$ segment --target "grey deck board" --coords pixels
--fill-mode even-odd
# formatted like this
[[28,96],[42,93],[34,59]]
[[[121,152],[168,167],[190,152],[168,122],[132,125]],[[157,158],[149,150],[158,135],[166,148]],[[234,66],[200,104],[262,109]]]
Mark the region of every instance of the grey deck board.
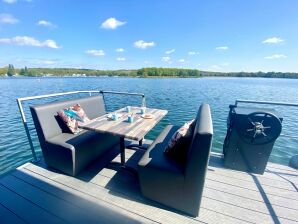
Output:
[[[153,217],[155,222],[170,223],[181,223],[186,221],[186,223],[197,223],[197,221],[192,219],[188,219],[187,217],[179,215],[175,213],[160,209],[153,206],[149,206],[142,203],[136,200],[132,200],[127,194],[123,195],[119,192],[112,191],[109,189],[104,188],[99,185],[92,182],[86,182],[79,179],[68,176],[60,175],[61,174],[56,174],[50,179],[54,179],[57,183],[63,184],[82,193],[86,194],[99,200],[101,200],[111,204],[111,205],[118,206],[122,208],[127,210],[132,211],[142,216],[151,218],[152,214],[156,214]],[[36,173],[44,177],[49,177],[51,174],[51,172],[41,167],[29,164],[26,166],[26,170]],[[122,186],[120,184],[119,189],[123,187],[123,183]],[[165,214],[160,216],[160,213]]]
[[[84,221],[90,223],[101,220],[103,224],[106,219],[110,223],[118,223],[120,218],[122,223],[298,223],[298,200],[297,181],[298,171],[285,166],[269,163],[264,175],[251,174],[227,169],[223,167],[222,160],[219,155],[213,153],[209,164],[199,217],[194,218],[178,213],[171,209],[146,199],[142,196],[136,176],[126,171],[116,169],[109,167],[104,167],[105,162],[97,162],[90,166],[75,178],[62,174],[57,171],[50,169],[42,162],[38,164],[27,163],[8,175],[0,179],[0,213],[5,215],[11,220],[15,218],[17,224],[25,221],[31,223],[38,221],[35,216],[30,216],[24,213],[36,214],[43,213],[43,217],[49,217],[48,222],[55,221],[61,222],[78,223]],[[127,165],[135,167],[142,153],[127,149],[126,155]],[[110,152],[112,157],[116,156],[113,161],[117,162],[121,160],[115,152]],[[12,201],[20,201],[16,206]],[[61,206],[66,210],[61,213]],[[106,160],[112,158],[107,155]]]
[[[239,187],[228,184],[215,181],[207,180],[206,183],[205,188],[215,190],[219,192],[231,194],[236,196],[240,196],[241,198],[254,200],[259,202],[266,203],[263,198],[259,191],[249,190],[245,188],[239,188]],[[277,196],[268,194],[266,194],[267,197],[270,204],[291,209],[295,209],[298,210],[298,202],[296,198],[290,199]]]
[[[207,178],[205,187],[204,196],[205,196],[216,201],[221,195],[224,202],[229,203],[231,202],[238,206],[241,204],[248,209],[253,209],[259,212],[263,211],[263,212],[268,214],[268,206],[278,207],[276,212],[286,219],[290,217],[293,219],[297,218],[296,214],[298,207],[297,192],[295,197],[290,199],[266,193],[266,195],[268,202],[264,201],[264,199],[258,190],[249,190],[245,188],[228,184],[223,183],[209,179],[207,174]],[[92,181],[108,182],[110,178],[118,179],[129,182],[130,178],[125,177],[122,175],[118,175],[115,177],[116,171],[108,169],[103,169]]]
[[1,204],[2,204],[7,208],[20,217],[22,217],[26,222],[33,223],[67,223],[52,214],[51,214],[39,207],[39,206],[34,204],[15,193],[7,189],[1,185],[0,186],[0,192]]
[[[250,181],[245,181],[229,177],[228,177],[210,172],[208,176],[208,180],[218,181],[219,182],[224,183],[228,183],[235,186],[242,187],[243,187],[250,190],[259,191],[259,188],[257,183],[255,182],[260,182],[256,179],[254,182],[254,180]],[[266,185],[265,184],[261,184],[262,187],[266,193],[273,195],[291,199],[296,197],[297,195],[297,191],[285,189],[278,186],[272,186],[275,183],[273,182],[271,186]]]
[[[142,223],[155,223],[151,220],[143,217],[129,212],[128,211],[119,209],[119,207],[112,206],[108,203],[106,203],[100,200],[96,200],[95,198],[91,197],[87,194],[80,194],[80,192],[74,189],[67,187],[63,184],[58,183],[40,175],[25,169],[20,170],[22,171],[17,171],[12,174],[15,177],[20,179],[27,183],[29,183],[33,186],[57,197],[61,199],[78,207],[80,210],[88,212],[88,216],[92,216],[97,222],[104,223]],[[77,223],[82,223],[81,221]]]
[[[213,190],[206,187],[204,194],[206,203],[214,203],[215,200],[219,204],[223,202],[227,204],[225,206],[226,206],[231,204],[240,208],[241,207],[248,210],[245,212],[247,215],[246,221],[264,214],[267,215],[268,223],[271,218],[271,214],[268,210],[268,206],[262,200],[261,195],[259,201],[256,201],[249,198],[243,198],[242,196],[238,196],[234,194],[226,194],[217,190],[219,189]],[[117,172],[109,169],[103,169],[99,174],[92,179],[92,182],[96,183],[101,186],[106,187],[106,184],[110,182],[108,181],[112,178],[123,181],[130,182],[131,180],[125,176],[121,175],[117,175]],[[276,210],[278,211],[276,216],[280,217],[284,222],[283,218],[287,221],[293,220],[297,219],[296,210],[291,208],[278,206]],[[125,189],[121,188],[126,195],[132,188],[130,187],[129,189]],[[231,208],[225,213],[228,214],[230,209],[233,213],[235,210]],[[214,207],[214,205],[205,207],[209,208]],[[109,189],[112,189],[113,186],[109,185]],[[114,159],[119,161],[119,158]],[[266,216],[261,218],[263,219],[267,217]],[[204,205],[204,200],[202,205]],[[127,184],[124,185],[127,186]]]
[[[102,218],[103,214],[106,216],[107,211],[101,214],[101,217],[94,214],[96,213],[91,213],[87,210],[83,210],[80,208],[74,205],[70,202],[60,199],[50,194],[27,183],[11,175],[4,178],[0,181],[0,183],[14,192],[20,195],[32,203],[37,204],[44,209],[51,212],[51,213],[65,221],[71,223],[84,223],[82,222],[94,223],[100,220],[103,223],[110,223],[111,220],[107,220],[106,217],[104,221]],[[83,200],[78,198],[73,197],[72,200]],[[98,206],[97,210],[102,211],[102,208]]]
[[272,170],[275,168],[269,167],[267,165],[266,171],[263,175],[257,174],[252,174],[244,172],[238,171],[233,170],[226,168],[223,167],[222,158],[218,157],[214,155],[210,160],[209,165],[211,169],[212,166],[212,170],[216,170],[220,169],[220,171],[223,176],[234,177],[237,179],[243,180],[247,180],[251,181],[253,176],[257,177],[259,181],[263,184],[268,185],[272,185],[272,183],[280,185],[287,188],[289,187],[292,188],[292,186],[289,182],[290,180],[286,177],[291,176],[292,176],[297,179],[293,181],[295,182],[297,186],[298,184],[298,175],[296,170],[296,177],[290,173],[283,174],[279,174],[279,173]]
[[6,224],[6,223],[10,223],[19,224],[26,223],[25,221],[20,218],[15,214],[13,213],[1,204],[0,205],[0,211],[1,223]]

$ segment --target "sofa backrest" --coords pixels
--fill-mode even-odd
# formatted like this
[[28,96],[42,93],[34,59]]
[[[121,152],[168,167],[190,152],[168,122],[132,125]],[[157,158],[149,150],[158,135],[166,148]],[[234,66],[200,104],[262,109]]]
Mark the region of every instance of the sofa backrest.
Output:
[[213,128],[212,120],[211,115],[210,108],[208,104],[202,104],[199,109],[196,119],[196,124],[191,145],[189,149],[188,154],[185,170],[185,181],[187,192],[192,197],[196,198],[198,200],[194,200],[194,203],[198,203],[198,207],[199,206],[203,190],[204,183],[212,144]]
[[104,101],[102,95],[97,95],[99,96],[94,96],[75,99],[65,101],[61,101],[55,102],[39,105],[31,106],[30,109],[39,140],[42,146],[45,140],[51,138],[60,134],[64,132],[62,124],[61,126],[61,120],[57,116],[57,112],[62,109],[67,108],[76,104],[80,104],[90,119],[93,119],[102,115],[106,113]]

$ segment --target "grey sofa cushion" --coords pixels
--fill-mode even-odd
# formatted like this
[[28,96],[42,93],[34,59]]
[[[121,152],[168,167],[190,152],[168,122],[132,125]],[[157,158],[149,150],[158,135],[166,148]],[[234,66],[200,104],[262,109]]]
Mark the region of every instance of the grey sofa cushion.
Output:
[[181,172],[182,174],[182,166],[178,166],[180,165],[172,159],[167,156],[164,152],[165,148],[166,148],[169,141],[173,135],[173,134],[180,128],[172,125],[168,125],[156,139],[153,143],[146,151],[142,158],[139,162],[138,164],[140,169],[143,167],[168,171],[171,172]]
[[[76,175],[85,167],[92,161],[102,154],[107,150],[119,145],[119,138],[108,134],[104,134],[87,131],[83,131],[79,134],[75,135],[68,133],[63,133],[47,140],[43,152],[46,163],[50,166],[63,171],[64,172],[74,176]],[[65,160],[67,157],[71,162],[68,164]],[[59,152],[52,152],[56,149]]]

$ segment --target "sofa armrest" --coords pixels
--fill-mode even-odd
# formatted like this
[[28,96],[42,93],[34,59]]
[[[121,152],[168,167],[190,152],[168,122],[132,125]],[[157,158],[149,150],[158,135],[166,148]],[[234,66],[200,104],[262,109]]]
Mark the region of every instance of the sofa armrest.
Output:
[[73,155],[74,147],[71,145],[67,143],[51,139],[50,140],[46,140],[46,141],[43,146],[43,154],[46,164],[58,170],[60,170],[69,175],[74,175],[74,171],[73,166],[74,160]]

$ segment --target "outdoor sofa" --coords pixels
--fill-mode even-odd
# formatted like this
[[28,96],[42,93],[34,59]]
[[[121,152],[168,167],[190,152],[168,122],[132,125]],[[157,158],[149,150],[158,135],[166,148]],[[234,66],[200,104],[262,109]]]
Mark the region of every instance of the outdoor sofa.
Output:
[[74,177],[83,169],[94,160],[96,159],[106,151],[119,144],[119,138],[108,134],[97,133],[90,131],[82,131],[77,134],[73,134],[68,131],[56,113],[62,109],[67,108],[76,104],[80,104],[90,119],[93,119],[106,114],[105,104],[102,96],[95,96],[57,102],[34,106],[30,107],[31,112],[44,158],[47,165]]
[[202,104],[197,114],[195,127],[190,146],[187,152],[187,159],[184,165],[179,164],[174,161],[163,152],[172,136],[179,127],[168,125],[148,149],[138,163],[138,171],[141,190],[144,196],[155,201],[193,216],[198,216],[203,190],[212,141],[213,129],[210,109],[208,104]]

